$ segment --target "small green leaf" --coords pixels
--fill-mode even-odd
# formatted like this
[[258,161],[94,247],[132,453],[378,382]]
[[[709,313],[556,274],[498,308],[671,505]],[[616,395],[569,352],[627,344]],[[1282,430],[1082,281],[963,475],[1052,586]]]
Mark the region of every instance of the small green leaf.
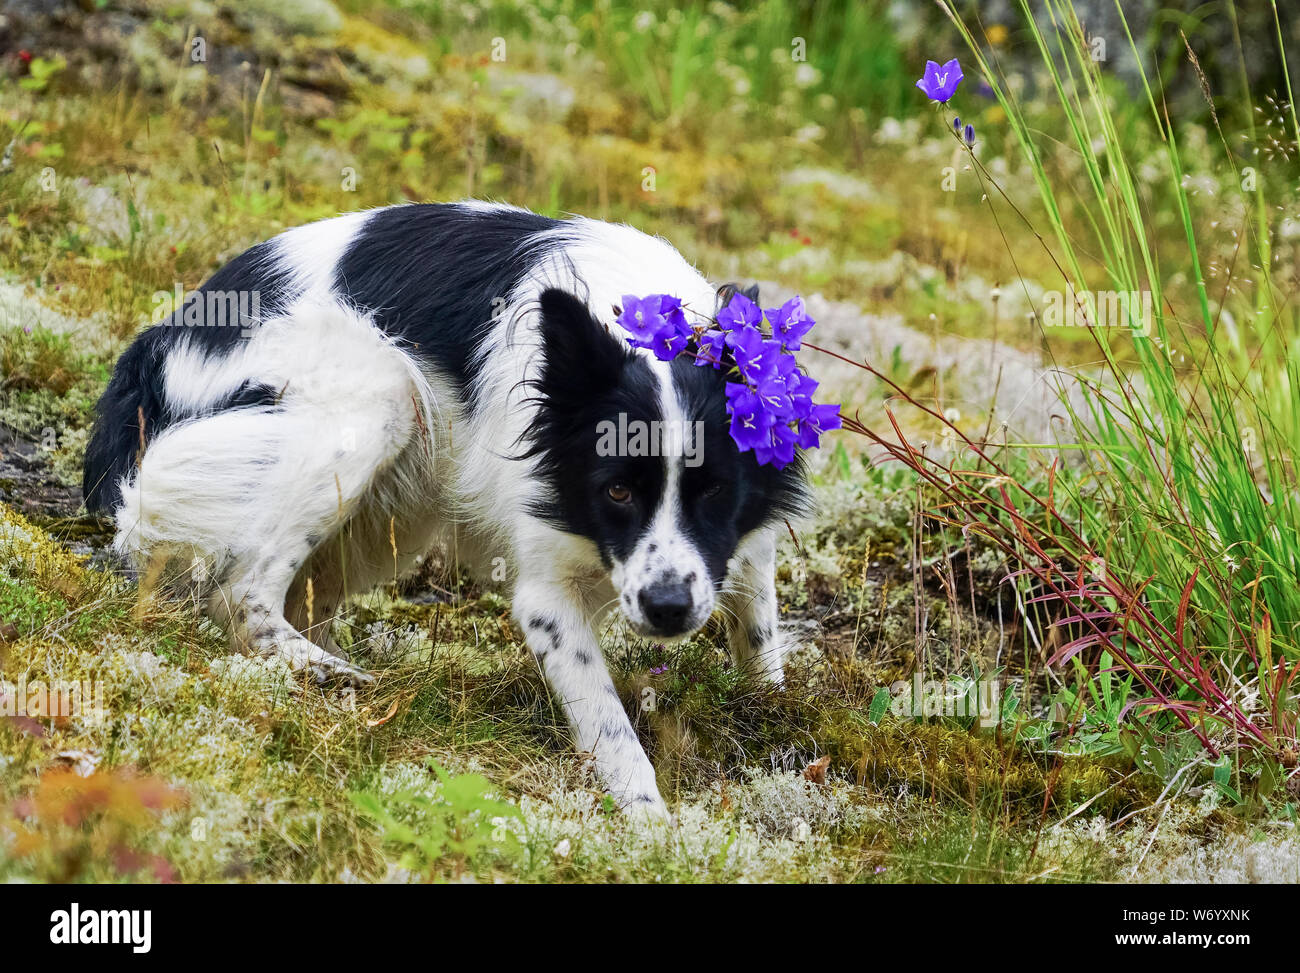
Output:
[[868,721],[877,726],[889,710],[891,697],[887,688],[881,687],[876,692],[871,701],[868,712]]

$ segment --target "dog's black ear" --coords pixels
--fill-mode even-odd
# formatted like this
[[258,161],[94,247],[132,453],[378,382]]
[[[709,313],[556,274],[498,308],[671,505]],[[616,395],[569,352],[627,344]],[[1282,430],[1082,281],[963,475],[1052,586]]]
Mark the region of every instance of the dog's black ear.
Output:
[[553,406],[562,406],[566,403],[581,404],[589,400],[591,396],[614,386],[631,354],[630,348],[595,318],[584,301],[568,291],[552,287],[540,295],[541,329],[544,363],[540,392]]
[[759,304],[759,288],[757,283],[744,287],[737,283],[731,282],[719,287],[717,292],[718,302],[717,307],[719,311],[728,304],[735,293],[741,293],[755,304]]

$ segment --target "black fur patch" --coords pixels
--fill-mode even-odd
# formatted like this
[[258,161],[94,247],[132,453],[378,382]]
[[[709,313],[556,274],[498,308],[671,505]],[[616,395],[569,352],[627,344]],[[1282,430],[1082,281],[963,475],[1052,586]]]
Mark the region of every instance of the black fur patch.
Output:
[[[599,456],[597,450],[600,424],[625,414],[629,421],[660,421],[659,384],[649,365],[603,328],[577,296],[553,288],[541,294],[540,307],[544,360],[531,390],[540,406],[527,436],[525,457],[537,455],[547,494],[533,503],[532,512],[558,528],[594,540],[608,567],[611,557],[627,558],[655,507],[663,487],[663,464],[659,457]],[[614,483],[625,483],[632,491],[631,503],[618,504],[607,493]]]
[[473,357],[498,312],[529,269],[555,243],[539,240],[537,235],[564,225],[559,221],[516,209],[486,210],[455,205],[421,204],[381,209],[369,219],[340,260],[336,274],[336,289],[357,307],[373,313],[375,322],[388,334],[406,340],[418,356],[434,363],[454,382],[472,409],[471,383],[477,371]]
[[760,526],[804,513],[810,503],[801,455],[783,469],[758,463],[752,452],[740,452],[730,435],[725,396],[725,380],[719,370],[697,366],[681,357],[672,363],[672,377],[688,420],[702,422],[704,431],[703,464],[683,469],[682,489],[683,527],[702,554],[715,582],[720,582],[739,539]]

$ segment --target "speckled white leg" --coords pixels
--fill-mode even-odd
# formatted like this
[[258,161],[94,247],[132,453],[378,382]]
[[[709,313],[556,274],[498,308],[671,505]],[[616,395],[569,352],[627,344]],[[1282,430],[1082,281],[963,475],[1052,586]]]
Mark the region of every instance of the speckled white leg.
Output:
[[232,642],[262,656],[280,656],[296,671],[307,670],[318,683],[334,682],[354,686],[365,686],[375,681],[373,676],[343,659],[326,651],[306,638],[285,619],[284,612],[285,597],[298,565],[309,548],[304,540],[281,549],[257,563],[239,579],[224,585],[213,597],[212,614],[224,616]]
[[624,810],[651,817],[662,817],[667,813],[656,782],[654,769],[642,748],[611,679],[591,624],[577,592],[558,580],[521,580],[513,596],[513,612],[553,691],[565,709],[578,749],[594,755],[599,777]]

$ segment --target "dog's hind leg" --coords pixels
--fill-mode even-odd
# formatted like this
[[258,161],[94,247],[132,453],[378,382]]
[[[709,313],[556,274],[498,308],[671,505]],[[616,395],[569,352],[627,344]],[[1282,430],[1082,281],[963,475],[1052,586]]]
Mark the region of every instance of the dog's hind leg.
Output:
[[[260,654],[282,656],[296,669],[307,669],[321,681],[332,678],[354,683],[368,682],[370,676],[312,642],[286,619],[286,602],[293,582],[316,549],[338,541],[344,526],[367,505],[401,500],[376,496],[372,488],[380,478],[400,489],[416,490],[418,477],[430,473],[424,423],[417,413],[421,399],[408,372],[398,362],[395,368],[370,368],[360,389],[342,385],[333,401],[309,394],[284,396],[279,407],[228,411],[171,427],[149,445],[137,474],[124,490],[124,504],[118,514],[119,546],[144,551],[165,543],[184,543],[216,560],[218,588],[207,604],[213,617],[227,628],[235,644]],[[406,479],[391,475],[397,462],[412,466]]]
[[373,677],[336,654],[310,640],[286,619],[283,605],[288,588],[296,571],[295,558],[272,555],[258,563],[253,570],[241,570],[239,577],[221,587],[209,600],[209,613],[225,623],[233,642],[257,654],[284,658],[295,671],[308,670],[317,682],[336,681],[353,685],[363,685],[373,681]]
[[347,655],[332,637],[331,629],[340,605],[345,599],[340,552],[330,549],[346,542],[340,539],[328,543],[317,549],[296,576],[286,598],[285,617],[299,631],[311,641],[333,655],[346,659]]

